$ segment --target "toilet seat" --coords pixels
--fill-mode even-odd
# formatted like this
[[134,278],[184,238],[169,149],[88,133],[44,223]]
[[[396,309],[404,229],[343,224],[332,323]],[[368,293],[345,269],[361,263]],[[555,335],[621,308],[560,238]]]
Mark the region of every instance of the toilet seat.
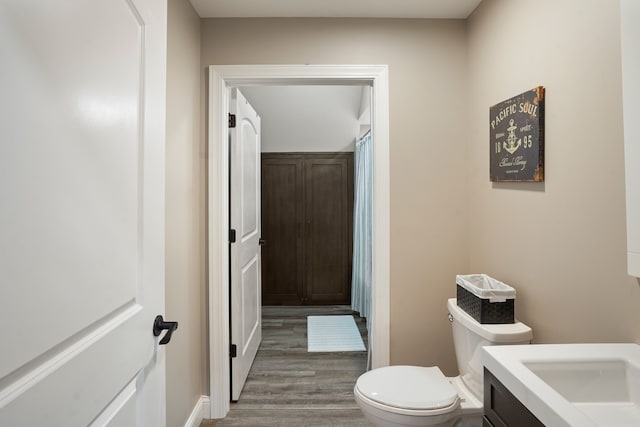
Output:
[[396,366],[390,366],[370,371],[360,376],[356,383],[355,391],[363,398],[369,401],[371,405],[399,414],[424,415],[430,415],[443,414],[455,410],[459,405],[459,397],[457,392],[438,367]]

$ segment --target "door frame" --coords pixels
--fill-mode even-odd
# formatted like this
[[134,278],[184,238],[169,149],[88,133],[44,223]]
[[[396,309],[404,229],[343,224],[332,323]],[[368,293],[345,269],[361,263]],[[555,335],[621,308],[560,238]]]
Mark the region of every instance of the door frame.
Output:
[[229,321],[229,251],[228,244],[229,222],[229,191],[228,120],[230,95],[228,89],[233,86],[254,85],[364,85],[372,87],[372,133],[375,139],[373,150],[373,243],[372,314],[370,324],[372,368],[389,365],[389,337],[390,315],[389,311],[390,265],[390,217],[389,98],[387,65],[224,65],[220,66],[210,65],[208,69],[207,135],[208,195],[208,349],[210,418],[225,418],[230,406]]

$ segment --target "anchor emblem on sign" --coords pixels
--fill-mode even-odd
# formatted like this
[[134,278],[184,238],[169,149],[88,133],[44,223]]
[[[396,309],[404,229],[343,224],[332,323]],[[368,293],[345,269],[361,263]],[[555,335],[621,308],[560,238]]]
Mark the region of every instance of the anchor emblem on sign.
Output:
[[505,150],[512,154],[521,146],[522,140],[517,138],[514,131],[518,128],[514,124],[514,119],[510,119],[509,124],[510,126],[506,129],[509,133],[507,139],[503,144]]

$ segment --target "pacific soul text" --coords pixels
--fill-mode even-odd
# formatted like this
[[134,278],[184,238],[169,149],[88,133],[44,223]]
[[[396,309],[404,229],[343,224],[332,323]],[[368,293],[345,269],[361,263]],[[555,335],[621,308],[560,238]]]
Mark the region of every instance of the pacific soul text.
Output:
[[509,105],[504,108],[497,113],[491,123],[492,130],[501,122],[511,115],[517,113],[524,113],[528,114],[533,117],[537,117],[538,106],[527,101],[523,103]]

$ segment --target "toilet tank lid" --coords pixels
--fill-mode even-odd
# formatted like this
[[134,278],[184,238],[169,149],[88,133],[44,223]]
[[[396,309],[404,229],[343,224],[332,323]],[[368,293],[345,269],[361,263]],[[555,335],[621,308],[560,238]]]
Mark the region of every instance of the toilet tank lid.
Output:
[[368,398],[384,405],[396,408],[419,410],[434,410],[449,407],[455,404],[458,400],[457,392],[438,367],[403,366],[399,365],[379,368],[367,372],[359,377],[356,383],[359,392]]
[[523,323],[519,322],[508,324],[481,324],[459,307],[458,307],[456,298],[449,298],[447,304],[449,312],[453,317],[454,321],[458,321],[467,328],[489,342],[498,344],[507,343],[523,343],[531,340],[533,335],[531,328]]

